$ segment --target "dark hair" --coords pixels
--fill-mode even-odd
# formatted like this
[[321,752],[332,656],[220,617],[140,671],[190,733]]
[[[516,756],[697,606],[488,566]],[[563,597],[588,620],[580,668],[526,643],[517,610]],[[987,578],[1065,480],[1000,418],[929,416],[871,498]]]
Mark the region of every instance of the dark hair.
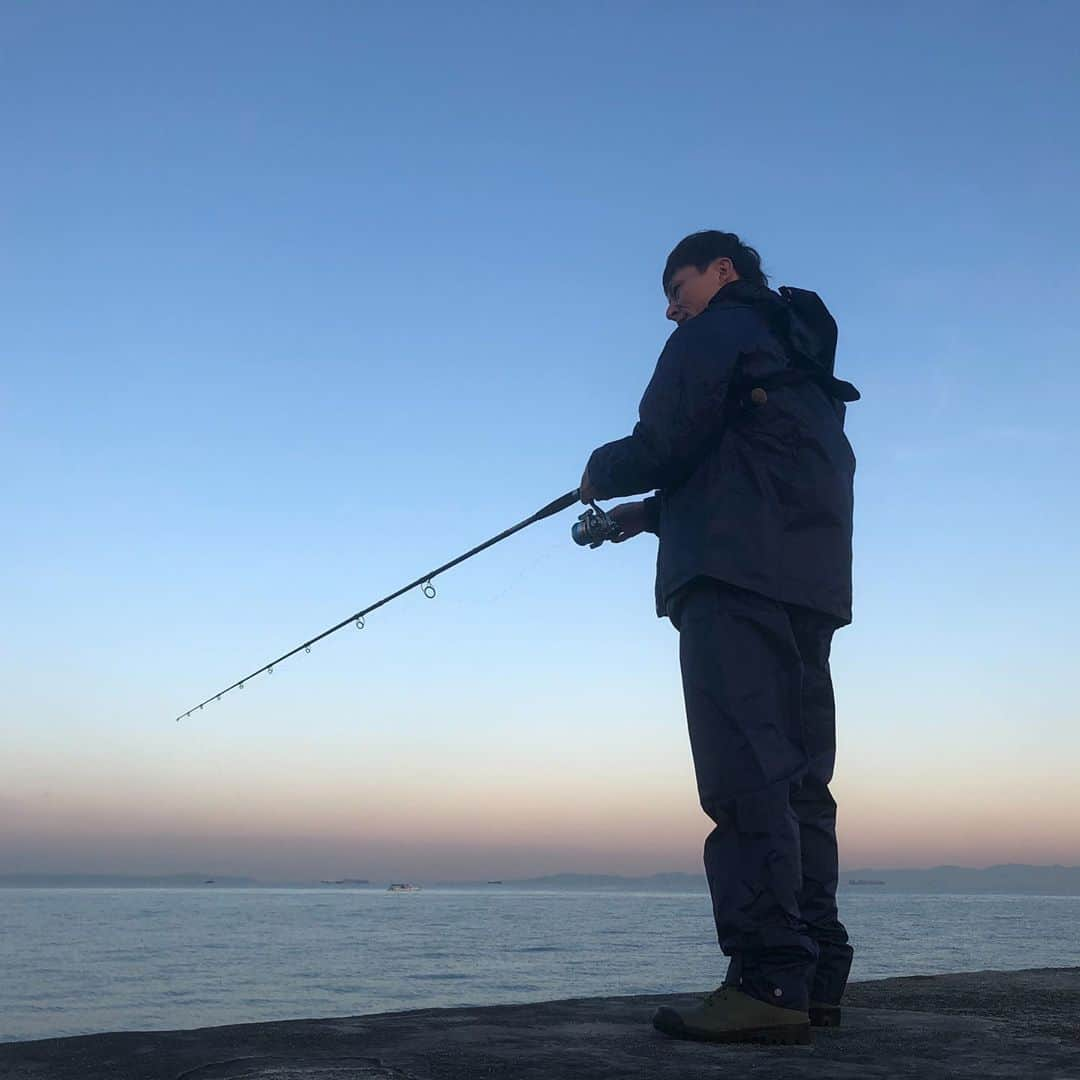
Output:
[[755,249],[743,243],[737,235],[716,230],[705,230],[688,235],[678,243],[668,256],[662,276],[662,287],[666,296],[672,276],[685,266],[693,266],[702,273],[714,260],[725,257],[730,259],[739,278],[757,286],[768,287],[768,278],[762,270],[760,255]]

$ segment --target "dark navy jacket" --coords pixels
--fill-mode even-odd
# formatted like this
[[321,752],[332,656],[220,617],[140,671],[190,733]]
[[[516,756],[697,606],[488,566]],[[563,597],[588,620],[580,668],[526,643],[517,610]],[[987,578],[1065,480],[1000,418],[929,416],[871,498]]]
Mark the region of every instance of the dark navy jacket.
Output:
[[664,616],[670,596],[696,577],[704,576],[833,616],[840,625],[851,621],[851,562],[854,456],[843,430],[844,405],[818,383],[793,377],[792,352],[767,315],[786,302],[769,290],[735,282],[721,289],[704,312],[680,325],[669,337],[639,407],[639,420],[630,436],[602,446],[591,455],[586,469],[600,499],[629,496],[659,489],[656,500],[647,500],[659,540],[656,589],[657,613]]

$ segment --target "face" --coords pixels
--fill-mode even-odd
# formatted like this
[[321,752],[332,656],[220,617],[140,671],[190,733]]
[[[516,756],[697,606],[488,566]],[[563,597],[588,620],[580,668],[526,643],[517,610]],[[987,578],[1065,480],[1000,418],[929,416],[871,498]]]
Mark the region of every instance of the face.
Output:
[[672,277],[668,285],[667,297],[669,302],[665,317],[679,324],[698,315],[704,310],[720,288],[739,278],[730,259],[721,257],[700,272],[693,266],[682,267]]

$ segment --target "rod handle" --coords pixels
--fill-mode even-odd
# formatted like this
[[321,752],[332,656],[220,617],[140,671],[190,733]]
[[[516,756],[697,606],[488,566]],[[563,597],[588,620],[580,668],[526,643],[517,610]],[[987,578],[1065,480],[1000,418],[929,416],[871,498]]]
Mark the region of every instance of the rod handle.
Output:
[[540,520],[566,509],[578,502],[580,495],[580,489],[574,489],[549,503],[533,515],[533,520]]

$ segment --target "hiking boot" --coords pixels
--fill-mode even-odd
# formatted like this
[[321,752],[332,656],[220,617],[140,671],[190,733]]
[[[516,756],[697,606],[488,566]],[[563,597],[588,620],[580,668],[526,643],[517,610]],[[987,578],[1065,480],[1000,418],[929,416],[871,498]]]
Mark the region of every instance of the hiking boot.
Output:
[[809,1007],[809,1021],[812,1027],[841,1027],[841,1010],[839,1005],[830,1005],[811,1001]]
[[739,990],[724,986],[706,995],[701,1005],[679,1010],[666,1006],[659,1008],[653,1019],[654,1028],[668,1035],[680,1038],[727,1043],[810,1044],[811,1038],[808,1012],[779,1007],[759,1000]]

